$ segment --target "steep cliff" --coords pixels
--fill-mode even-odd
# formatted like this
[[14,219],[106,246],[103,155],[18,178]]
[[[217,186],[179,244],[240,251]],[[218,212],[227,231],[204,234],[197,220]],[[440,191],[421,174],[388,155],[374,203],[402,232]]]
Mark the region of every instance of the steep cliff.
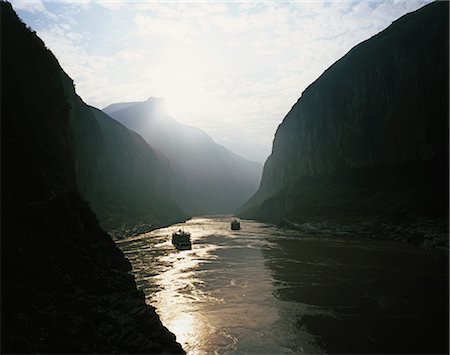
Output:
[[134,223],[144,222],[156,226],[174,223],[187,217],[173,201],[173,173],[166,157],[161,153],[150,148],[143,138],[126,128],[98,109],[91,107],[92,112],[101,132],[103,143],[101,152],[94,176],[85,175],[83,183],[85,195],[96,213],[103,218],[102,225],[114,227],[123,222]]
[[264,219],[276,222],[285,219],[295,221],[321,220],[329,218],[360,220],[369,216],[396,216],[400,218],[414,215],[447,218],[448,173],[448,2],[435,2],[401,18],[379,34],[358,45],[328,69],[312,84],[308,87],[277,129],[271,155],[265,163],[261,184],[256,194],[240,208],[240,214],[247,217]]
[[172,196],[172,173],[167,159],[161,154],[152,150],[144,140],[137,134],[129,130],[98,109],[87,106],[75,92],[71,79],[61,69],[61,80],[64,90],[70,118],[69,146],[73,156],[78,188],[100,220],[101,225],[109,230],[117,228],[126,224],[137,224],[144,223],[156,227],[182,220],[185,216],[175,203]]
[[[131,266],[109,236],[100,227],[95,216],[81,197],[77,185],[80,175],[76,173],[82,157],[73,152],[72,102],[62,80],[62,71],[56,59],[39,38],[21,23],[9,3],[0,2],[2,71],[1,152],[2,172],[1,187],[2,202],[1,217],[1,321],[1,353],[183,353],[174,336],[161,323],[153,308],[146,305],[143,293],[138,291],[133,276],[129,274]],[[97,151],[95,142],[88,141],[92,160],[101,159],[103,153]],[[85,167],[87,171],[94,171],[90,161]],[[93,124],[89,129],[100,126],[102,122]]]
[[222,146],[214,142],[212,138],[199,129],[179,123],[165,112],[162,99],[151,98],[144,102],[113,104],[102,110],[130,129],[142,135],[151,146],[159,150],[169,159],[174,175],[173,185],[175,201],[189,214],[200,214],[231,213],[255,192],[259,184],[262,168],[259,163],[249,161],[233,153]]

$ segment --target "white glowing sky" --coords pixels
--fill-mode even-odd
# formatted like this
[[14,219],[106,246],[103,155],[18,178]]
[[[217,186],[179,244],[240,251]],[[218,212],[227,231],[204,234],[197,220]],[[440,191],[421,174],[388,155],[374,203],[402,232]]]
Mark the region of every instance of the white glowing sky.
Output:
[[203,129],[219,143],[249,159],[263,162],[270,153],[273,138],[276,128],[307,86],[316,79],[321,73],[358,43],[381,31],[397,18],[426,4],[427,0],[327,1],[214,1],[165,2],[145,1],[70,1],[14,0],[13,6],[25,23],[35,30],[57,57],[64,70],[74,79],[77,92],[88,104],[101,108],[113,102],[142,101],[151,96],[166,97],[168,111],[179,121]]

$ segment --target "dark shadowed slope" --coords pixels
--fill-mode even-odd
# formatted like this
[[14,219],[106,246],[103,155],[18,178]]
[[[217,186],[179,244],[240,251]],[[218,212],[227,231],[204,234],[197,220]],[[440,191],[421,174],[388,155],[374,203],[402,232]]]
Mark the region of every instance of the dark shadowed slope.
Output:
[[[128,272],[132,267],[108,235],[100,228],[96,218],[77,190],[76,158],[72,153],[68,137],[72,136],[70,111],[74,108],[62,81],[63,74],[55,58],[40,39],[20,22],[9,3],[1,2],[1,60],[2,83],[1,140],[2,183],[1,248],[1,353],[159,353],[168,352],[181,353],[182,349],[171,334],[162,325],[153,309],[145,304],[144,295],[137,291],[134,279]],[[101,153],[92,150],[93,156],[101,157]]]
[[231,213],[255,192],[259,183],[262,169],[260,164],[246,160],[214,142],[207,134],[200,130],[180,123],[165,113],[162,99],[151,98],[144,102],[113,104],[103,110],[130,129],[140,133],[148,143],[162,152],[169,158],[174,175],[174,199],[188,214],[202,214]]
[[95,212],[103,218],[103,226],[115,227],[126,221],[130,223],[146,223],[155,226],[170,224],[185,218],[184,212],[173,202],[172,184],[173,176],[168,160],[160,153],[151,149],[142,137],[126,128],[98,109],[91,107],[91,110],[100,129],[103,144],[99,148],[103,154],[99,158],[95,168],[94,176],[85,176],[86,195]]
[[109,230],[120,227],[125,223],[130,224],[147,223],[155,227],[182,220],[185,216],[172,200],[172,174],[168,161],[162,154],[154,152],[142,138],[97,109],[87,106],[75,93],[71,79],[61,70],[61,78],[66,96],[67,102],[70,107],[70,148],[73,154],[78,185],[83,197],[88,201],[94,211],[98,216],[103,227]]
[[421,217],[437,222],[447,229],[448,166],[448,2],[436,2],[403,17],[382,32],[352,49],[349,53],[324,72],[321,77],[307,88],[280,125],[275,136],[272,153],[266,162],[259,191],[239,210],[242,216],[264,219],[276,222],[285,219],[293,221],[316,221],[320,220],[361,221],[371,217],[406,221]]

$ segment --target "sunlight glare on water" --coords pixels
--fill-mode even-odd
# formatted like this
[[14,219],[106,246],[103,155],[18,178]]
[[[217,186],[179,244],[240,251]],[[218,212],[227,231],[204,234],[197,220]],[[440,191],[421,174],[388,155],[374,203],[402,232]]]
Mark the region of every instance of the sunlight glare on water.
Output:
[[[117,242],[131,262],[138,287],[144,291],[148,303],[156,308],[163,324],[176,335],[177,340],[188,354],[227,354],[240,353],[255,354],[356,353],[395,353],[404,351],[413,340],[421,346],[421,336],[426,350],[428,342],[446,321],[448,273],[448,253],[444,251],[428,251],[400,243],[362,238],[302,235],[295,231],[283,230],[253,221],[242,221],[240,231],[230,231],[231,216],[195,217],[189,221]],[[181,228],[191,233],[192,250],[177,251],[171,243],[171,233]],[[412,339],[410,334],[421,334]]]
[[[132,263],[138,286],[146,293],[148,303],[155,307],[164,325],[177,336],[177,340],[188,353],[197,354],[213,353],[220,354],[233,353],[239,351],[254,353],[275,353],[304,352],[304,347],[314,349],[307,344],[308,334],[304,333],[303,337],[285,329],[284,322],[282,316],[285,311],[283,303],[274,296],[273,282],[271,272],[265,265],[262,250],[269,242],[260,237],[260,230],[264,225],[255,222],[247,223],[244,230],[238,231],[230,231],[230,217],[202,218],[198,217],[184,223],[161,229],[119,242],[121,248]],[[171,233],[181,228],[191,234],[192,250],[177,251],[171,244]],[[299,338],[305,341],[304,346],[298,343]],[[291,348],[287,347],[288,337],[290,344]],[[296,328],[297,333],[302,331]]]

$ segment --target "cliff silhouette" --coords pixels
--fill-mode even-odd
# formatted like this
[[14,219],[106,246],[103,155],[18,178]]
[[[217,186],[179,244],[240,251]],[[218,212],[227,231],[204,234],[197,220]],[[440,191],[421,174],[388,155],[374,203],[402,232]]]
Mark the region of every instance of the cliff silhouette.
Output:
[[[388,225],[406,229],[414,223],[420,223],[415,242],[422,243],[428,231],[432,234],[448,234],[448,2],[435,2],[400,18],[383,31],[355,47],[328,69],[304,91],[278,128],[274,140],[272,153],[265,163],[262,180],[258,191],[238,210],[241,216],[284,224],[328,221],[340,224],[351,224],[367,222],[373,226]],[[370,235],[383,234],[387,231],[375,231]]]
[[[74,111],[84,107],[79,103],[74,103],[73,86],[43,42],[20,21],[9,3],[0,2],[1,24],[2,79],[1,144],[2,173],[1,274],[2,307],[1,312],[1,352],[7,353],[184,353],[174,336],[161,323],[153,308],[145,304],[144,294],[137,290],[134,278],[130,273],[131,265],[109,236],[99,225],[96,217],[80,192],[80,181],[88,172],[95,178],[96,174],[79,150],[74,149],[80,141],[74,142],[73,123]],[[103,153],[94,142],[86,140],[91,159],[101,159]],[[98,122],[92,121],[93,133],[98,132]],[[133,144],[143,147],[137,138]],[[123,128],[124,135],[132,133]],[[80,172],[85,167],[87,172]]]

